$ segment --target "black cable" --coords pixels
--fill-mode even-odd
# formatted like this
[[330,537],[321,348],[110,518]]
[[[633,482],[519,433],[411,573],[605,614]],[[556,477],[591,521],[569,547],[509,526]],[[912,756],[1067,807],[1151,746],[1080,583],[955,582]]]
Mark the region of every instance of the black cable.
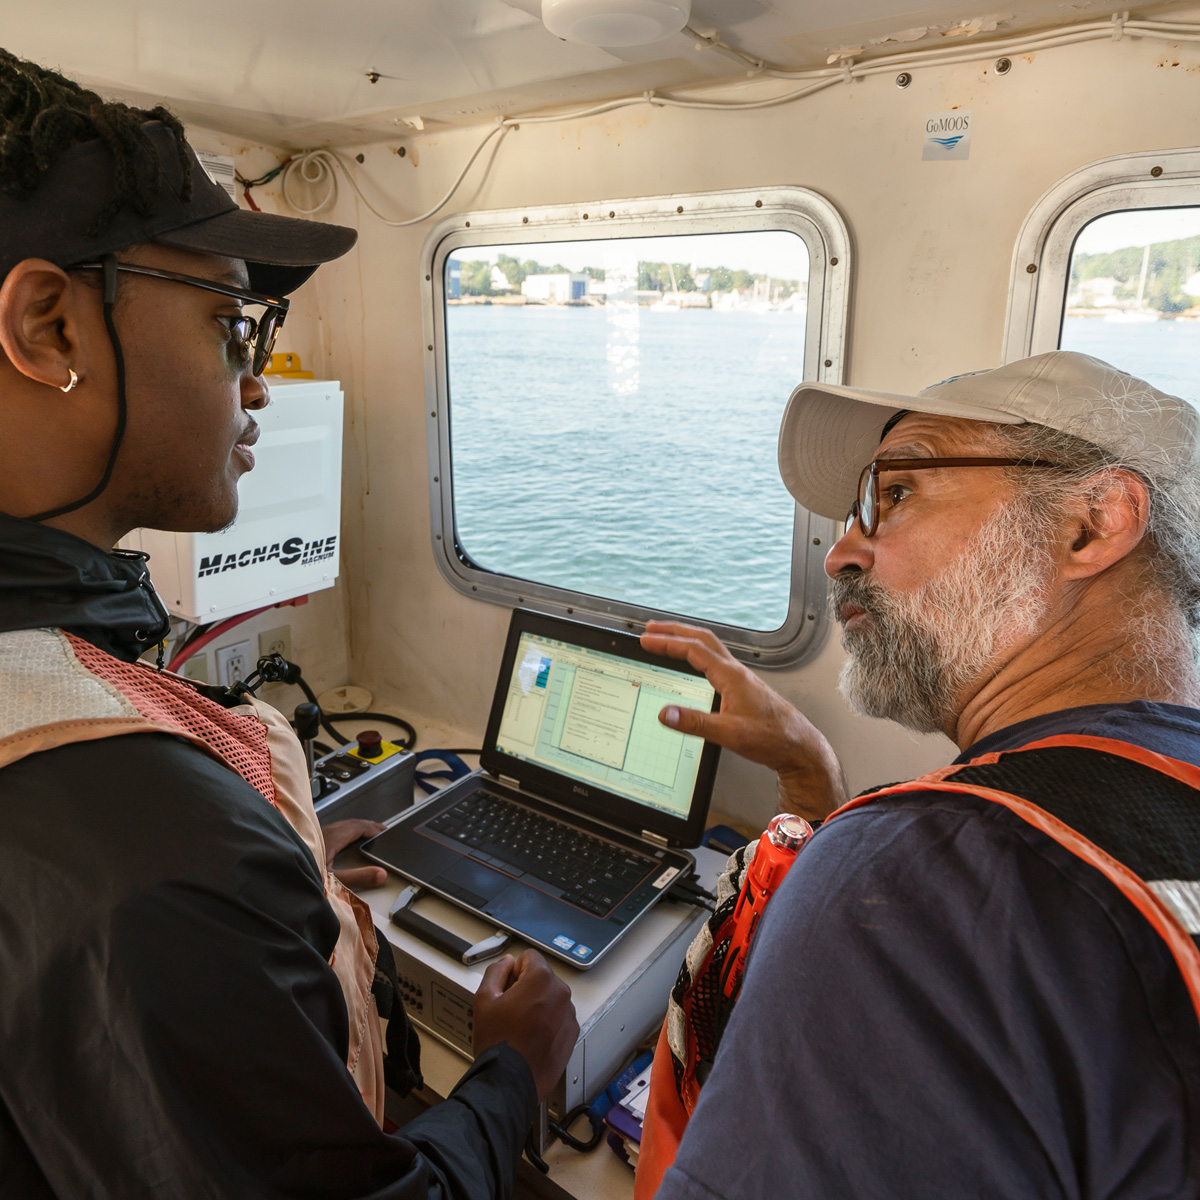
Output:
[[320,709],[316,696],[302,676],[297,676],[296,684],[304,693],[308,701],[317,706],[320,714],[320,724],[338,745],[347,745],[349,740],[341,735],[328,719],[324,711]]
[[380,721],[392,724],[405,731],[408,737],[407,745],[400,743],[404,749],[411,750],[415,745],[417,736],[414,727],[404,719],[386,714],[368,711],[333,714],[328,714],[330,720],[336,721],[351,720],[365,720]]
[[466,755],[479,756],[483,753],[481,749],[445,748],[438,748],[440,753],[449,754]]
[[[582,1153],[589,1152],[597,1147],[605,1132],[605,1124],[591,1112],[589,1105],[581,1104],[569,1111],[560,1124],[550,1120],[547,1127],[567,1146]],[[569,1126],[581,1116],[587,1116],[592,1135],[586,1140],[577,1138],[569,1132]]]

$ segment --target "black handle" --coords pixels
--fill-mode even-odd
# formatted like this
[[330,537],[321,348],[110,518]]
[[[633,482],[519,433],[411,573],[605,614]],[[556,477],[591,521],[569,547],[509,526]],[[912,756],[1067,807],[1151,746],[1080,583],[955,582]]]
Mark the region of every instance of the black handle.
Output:
[[309,702],[305,702],[296,706],[294,713],[294,719],[298,738],[302,741],[309,741],[315,738],[318,734],[320,726],[320,710],[317,704]]

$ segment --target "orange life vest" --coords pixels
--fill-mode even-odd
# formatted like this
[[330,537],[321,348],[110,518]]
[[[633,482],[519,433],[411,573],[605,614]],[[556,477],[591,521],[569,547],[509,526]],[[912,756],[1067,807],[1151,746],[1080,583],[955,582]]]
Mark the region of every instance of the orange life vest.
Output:
[[[1144,879],[1121,860],[1140,857],[1133,842],[1139,835],[1195,842],[1194,854],[1200,858],[1200,768],[1121,741],[1080,735],[1060,735],[949,766],[907,783],[890,785],[854,798],[831,815],[828,821],[886,797],[931,791],[966,794],[1002,805],[1105,875],[1149,922],[1170,949],[1200,1019],[1200,880],[1187,878]],[[718,906],[718,921],[709,923],[707,955],[697,971],[689,971],[686,963],[673,993],[678,1005],[667,1016],[656,1049],[635,1181],[635,1200],[651,1200],[673,1161],[700,1093],[695,1047],[709,1036],[692,1028],[694,1001],[705,987],[705,976],[721,943],[724,921]],[[1151,788],[1153,813],[1139,810],[1137,824],[1127,825],[1121,806],[1141,804],[1145,797],[1133,793]],[[1088,782],[1078,770],[1081,761],[1100,776],[1096,792],[1088,793]],[[688,1062],[679,1059],[680,1019],[690,1024],[685,1033]],[[674,1038],[668,1029],[673,1015],[677,1024]],[[1082,750],[1089,756],[1082,760],[1070,755]]]

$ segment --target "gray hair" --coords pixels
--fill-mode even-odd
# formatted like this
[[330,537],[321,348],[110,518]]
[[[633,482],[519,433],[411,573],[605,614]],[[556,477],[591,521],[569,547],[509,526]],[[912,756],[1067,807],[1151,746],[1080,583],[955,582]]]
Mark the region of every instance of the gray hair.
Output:
[[[1149,488],[1150,508],[1145,538],[1147,585],[1175,605],[1190,632],[1193,654],[1200,660],[1200,460],[1171,465],[1159,461],[1148,464],[1146,455],[1120,455],[1099,447],[1081,437],[1040,425],[991,425],[988,441],[1006,456],[1036,458],[1061,464],[1065,471],[1032,471],[1020,468],[1011,469],[1012,478],[1028,507],[1048,521],[1054,519],[1067,499],[1096,493],[1100,486],[1099,473],[1124,469],[1140,476]],[[1145,612],[1145,598],[1129,597],[1134,617]],[[1135,398],[1105,397],[1107,403],[1135,402]]]

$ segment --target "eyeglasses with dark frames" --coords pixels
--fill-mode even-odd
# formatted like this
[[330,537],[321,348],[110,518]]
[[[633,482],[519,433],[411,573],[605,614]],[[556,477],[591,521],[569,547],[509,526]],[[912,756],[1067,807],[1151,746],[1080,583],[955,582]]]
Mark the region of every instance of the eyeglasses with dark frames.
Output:
[[856,521],[864,537],[871,537],[877,532],[879,521],[879,477],[882,472],[923,470],[939,468],[978,467],[1027,467],[1051,469],[1062,469],[1059,464],[1041,460],[995,457],[948,457],[943,458],[895,459],[876,459],[866,466],[859,478],[858,495],[845,520],[844,533],[849,533]]
[[[259,319],[245,315],[230,319],[230,336],[238,345],[244,359],[250,362],[253,376],[261,375],[269,361],[278,334],[290,306],[289,299],[268,296],[245,289],[179,273],[133,264],[117,262],[116,270],[187,285],[252,304],[264,306],[266,310]],[[72,266],[68,270],[103,270],[103,263],[85,263]]]

